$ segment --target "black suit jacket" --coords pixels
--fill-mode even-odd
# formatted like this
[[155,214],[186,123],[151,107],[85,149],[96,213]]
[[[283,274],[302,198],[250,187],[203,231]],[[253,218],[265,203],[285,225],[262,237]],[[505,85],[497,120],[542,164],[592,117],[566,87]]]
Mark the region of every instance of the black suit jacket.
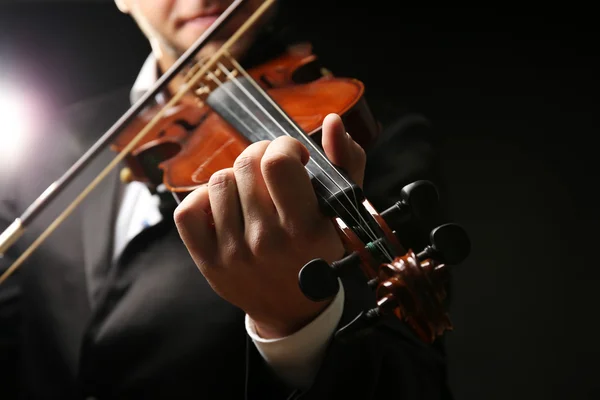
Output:
[[[130,243],[117,263],[111,263],[112,241],[121,186],[115,169],[62,225],[40,246],[0,292],[9,294],[2,305],[8,317],[1,320],[5,327],[12,328],[18,322],[19,334],[4,340],[5,348],[18,356],[20,393],[26,398],[39,399],[100,398],[209,398],[258,399],[298,397],[309,399],[334,398],[359,398],[438,399],[448,396],[443,355],[438,347],[421,344],[403,324],[395,322],[381,326],[369,336],[348,344],[335,341],[330,345],[314,386],[306,393],[299,393],[283,386],[270,371],[245,333],[243,312],[227,303],[215,294],[192,262],[170,219],[145,232]],[[7,226],[54,180],[58,178],[128,107],[128,87],[71,108],[67,116],[68,128],[52,125],[28,152],[18,179],[1,182],[0,228]],[[369,154],[365,192],[378,209],[391,205],[404,185],[416,179],[436,179],[434,150],[427,122],[418,116],[405,115],[392,124]],[[114,155],[107,148],[28,230],[26,235],[11,250],[1,264],[3,270],[48,225]],[[340,326],[350,321],[361,310],[374,305],[372,294],[361,281],[345,277],[346,299],[345,310]],[[416,247],[423,243],[423,235],[414,237]]]

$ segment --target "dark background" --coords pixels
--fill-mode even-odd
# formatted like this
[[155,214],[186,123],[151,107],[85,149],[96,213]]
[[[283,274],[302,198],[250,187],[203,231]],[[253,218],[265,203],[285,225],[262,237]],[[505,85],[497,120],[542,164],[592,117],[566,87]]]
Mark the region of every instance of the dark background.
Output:
[[[422,113],[433,121],[443,149],[442,159],[448,187],[447,200],[453,219],[466,226],[474,243],[470,259],[455,271],[451,314],[456,329],[446,337],[451,385],[457,399],[600,399],[596,286],[599,278],[595,229],[599,219],[595,194],[598,180],[596,155],[598,67],[597,25],[591,6],[583,8],[571,3],[528,10],[509,7],[461,7],[421,8],[393,2],[369,2],[361,7],[338,1],[298,1],[297,17],[306,22],[306,35],[323,40],[315,50],[335,74],[356,76],[368,85],[367,97],[389,99],[374,106],[383,121],[402,108]],[[0,5],[0,79],[22,79],[34,84],[52,110],[115,87],[132,83],[150,48],[130,18],[118,13],[112,1],[28,2]]]

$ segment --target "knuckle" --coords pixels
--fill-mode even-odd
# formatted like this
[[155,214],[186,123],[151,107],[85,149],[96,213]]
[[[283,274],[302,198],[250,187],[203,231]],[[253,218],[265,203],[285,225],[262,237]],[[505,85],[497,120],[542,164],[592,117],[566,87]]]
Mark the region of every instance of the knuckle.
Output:
[[230,169],[224,169],[226,170],[221,170],[214,173],[210,178],[208,184],[209,188],[216,188],[214,189],[225,188],[233,179],[232,174]]
[[287,154],[280,152],[271,152],[263,157],[261,161],[261,167],[264,173],[273,173],[278,171],[282,169],[285,169],[294,164],[296,161],[293,157]]
[[191,214],[193,213],[193,206],[190,202],[186,203],[182,202],[176,208],[173,215],[174,221],[177,226],[181,226],[186,225],[191,218]]
[[254,165],[257,163],[257,159],[253,156],[249,154],[240,154],[242,155],[238,156],[234,162],[233,168],[235,171],[239,171],[241,172],[245,171],[252,170]]
[[247,240],[250,251],[255,257],[264,257],[271,253],[275,247],[279,247],[279,241],[280,235],[274,234],[273,230],[271,230],[261,225],[253,227],[247,235]]
[[184,198],[182,202],[178,204],[174,211],[173,216],[174,220],[177,225],[184,225],[191,221],[195,221],[199,211],[203,210],[203,205],[204,193],[202,189],[197,189],[199,190],[194,191]]
[[221,259],[224,266],[233,267],[237,265],[241,265],[249,263],[249,255],[246,247],[239,243],[235,241],[231,240],[223,244],[221,251]]
[[264,152],[268,147],[271,142],[267,140],[264,140],[252,143],[245,148],[238,156],[234,162],[233,167],[233,171],[242,171],[247,169],[251,169],[259,163],[261,157]]
[[285,146],[294,145],[300,142],[296,139],[290,136],[284,135],[275,138],[272,142],[272,144]]

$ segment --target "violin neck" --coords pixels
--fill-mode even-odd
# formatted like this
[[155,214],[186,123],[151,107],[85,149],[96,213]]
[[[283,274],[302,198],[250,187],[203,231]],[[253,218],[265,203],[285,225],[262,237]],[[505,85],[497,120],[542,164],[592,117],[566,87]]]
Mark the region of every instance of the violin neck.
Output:
[[296,124],[255,81],[245,78],[238,78],[225,83],[211,93],[206,101],[211,108],[251,142],[274,139],[286,135],[298,140],[309,150],[310,158],[306,165],[307,170],[324,214],[332,218],[336,217],[344,223],[365,246],[380,239],[384,241],[378,246],[386,251],[377,256],[380,261],[389,260],[385,254],[393,254],[392,247],[385,239],[385,235],[379,224],[365,207],[363,192],[347,175],[328,160],[321,147]]
[[272,140],[280,136],[290,136],[300,141],[308,150],[310,154],[310,159],[306,166],[317,195],[323,207],[323,211],[330,216],[344,216],[345,210],[356,206],[347,203],[360,203],[363,198],[362,190],[347,176],[327,159],[319,145],[309,136],[272,100],[270,96],[253,81],[244,77],[227,82],[211,93],[207,100],[209,106],[251,142],[266,140]]

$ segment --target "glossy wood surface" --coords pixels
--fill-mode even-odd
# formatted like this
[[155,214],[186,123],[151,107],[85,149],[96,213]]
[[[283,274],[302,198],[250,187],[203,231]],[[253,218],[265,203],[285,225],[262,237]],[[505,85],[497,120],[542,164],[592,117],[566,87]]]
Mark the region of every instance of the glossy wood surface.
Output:
[[[205,105],[199,106],[207,92],[194,97],[197,101],[187,98],[170,111],[146,136],[135,150],[126,159],[134,179],[156,186],[162,183],[172,192],[188,192],[205,183],[215,171],[232,166],[235,159],[249,144],[248,140],[239,134],[222,118]],[[338,78],[325,74],[315,66],[316,57],[309,52],[310,48],[300,46],[291,49],[285,54],[253,69],[247,71],[265,91],[304,132],[312,136],[320,145],[320,129],[323,120],[328,113],[337,113],[342,117],[348,131],[358,143],[367,148],[379,133],[379,126],[371,114],[363,97],[364,85],[360,81],[350,78]],[[141,114],[120,136],[113,144],[112,149],[119,152],[154,116],[161,106],[157,106]],[[228,68],[233,68],[232,62],[224,60]]]
[[382,305],[382,310],[387,313],[392,313],[398,318],[407,322],[424,342],[430,343],[447,330],[452,330],[452,325],[447,314],[443,303],[446,297],[446,293],[444,288],[445,266],[429,259],[419,262],[414,252],[410,249],[404,256],[396,258],[393,263],[383,264],[380,268],[379,278],[380,282],[376,290],[377,300],[386,299]]

